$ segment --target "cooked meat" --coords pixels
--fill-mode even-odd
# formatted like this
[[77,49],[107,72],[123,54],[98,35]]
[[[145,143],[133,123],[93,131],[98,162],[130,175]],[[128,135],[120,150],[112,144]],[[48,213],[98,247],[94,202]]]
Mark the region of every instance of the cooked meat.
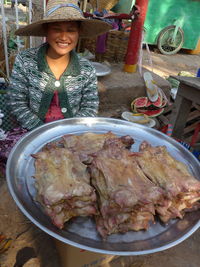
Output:
[[120,232],[126,232],[130,230],[136,230],[147,229],[150,221],[153,221],[155,212],[154,205],[160,202],[163,197],[161,189],[153,184],[144,174],[132,156],[132,153],[123,147],[119,139],[111,139],[106,141],[103,148],[97,154],[90,165],[91,179],[93,185],[96,189],[98,193],[98,202],[100,209],[100,215],[96,217],[97,228],[101,235],[105,237],[110,234]]
[[65,222],[75,216],[89,216],[97,213],[96,206],[96,196],[94,188],[89,185],[90,177],[85,165],[80,162],[79,158],[66,148],[60,148],[53,146],[44,149],[44,150],[36,154],[32,155],[35,159],[35,172],[36,186],[38,195],[37,199],[44,207],[46,212],[51,218],[53,222],[57,227],[62,228]]
[[73,152],[78,154],[80,158],[81,161],[88,164],[92,161],[92,155],[93,155],[102,148],[105,141],[109,139],[118,138],[119,138],[124,147],[129,148],[130,148],[133,143],[134,143],[133,139],[129,136],[125,136],[119,137],[112,133],[113,132],[108,132],[103,134],[89,133],[91,132],[80,135],[67,135],[63,136],[63,140],[60,142],[64,144],[64,146]]
[[35,174],[37,193],[37,199],[42,205],[49,216],[57,227],[62,228],[70,218],[78,216],[95,216],[98,233],[104,238],[113,233],[126,232],[130,230],[136,231],[148,228],[151,222],[154,222],[154,216],[157,212],[164,223],[173,218],[182,218],[185,212],[195,210],[200,208],[200,182],[191,175],[185,165],[175,159],[169,154],[164,146],[152,146],[145,141],[141,144],[139,152],[131,152],[129,149],[134,142],[130,136],[125,136],[119,137],[110,132],[102,134],[88,133],[80,135],[64,135],[61,141],[53,142],[45,145],[41,152],[34,155],[35,161]]
[[193,210],[195,206],[199,206],[197,201],[200,200],[200,182],[191,175],[188,170],[186,165],[181,162],[176,160],[169,154],[164,146],[159,146],[153,147],[149,144],[147,142],[143,142],[140,147],[141,154],[136,154],[136,159],[139,165],[145,174],[154,184],[159,186],[166,191],[167,199],[167,205],[158,207],[157,211],[160,215],[161,220],[165,221],[166,223],[169,219],[178,217],[181,218],[183,217],[185,211]]

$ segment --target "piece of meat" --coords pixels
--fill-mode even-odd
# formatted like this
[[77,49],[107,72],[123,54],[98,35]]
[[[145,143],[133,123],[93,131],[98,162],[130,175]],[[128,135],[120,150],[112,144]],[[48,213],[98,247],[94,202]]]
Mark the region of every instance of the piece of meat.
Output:
[[89,164],[92,160],[92,156],[103,147],[105,141],[110,139],[117,138],[120,140],[124,147],[128,148],[132,147],[131,146],[134,142],[133,138],[129,136],[125,136],[119,137],[112,133],[113,132],[109,132],[102,134],[100,134],[88,132],[81,135],[64,135],[60,144],[62,143],[63,145],[71,151],[79,155],[81,161],[85,163],[85,164]]
[[108,235],[119,232],[126,232],[130,230],[134,230],[137,231],[143,229],[147,229],[149,226],[149,222],[154,220],[155,208],[153,207],[163,199],[163,193],[161,189],[153,184],[144,174],[132,156],[132,153],[123,147],[119,139],[110,139],[105,142],[103,147],[94,158],[90,166],[91,180],[94,187],[96,188],[98,196],[98,202],[100,210],[100,215],[96,217],[97,229],[104,238]]
[[186,165],[172,157],[164,146],[157,146],[153,147],[145,141],[140,146],[140,153],[135,156],[136,160],[141,168],[145,174],[154,184],[159,186],[166,191],[167,199],[167,205],[163,206],[161,205],[157,207],[157,211],[160,215],[161,221],[167,222],[169,219],[178,217],[181,218],[183,217],[185,211],[193,210],[193,208],[197,203],[200,199],[200,183],[195,177],[190,174],[188,170]]
[[94,188],[90,186],[90,177],[86,166],[80,161],[78,156],[73,154],[72,152],[65,148],[60,148],[53,146],[46,148],[42,151],[32,155],[35,159],[35,173],[34,177],[36,181],[35,185],[37,189],[37,199],[42,205],[47,213],[51,218],[54,224],[59,228],[63,228],[65,222],[71,218],[77,216],[89,216],[97,213],[96,204],[96,196]]

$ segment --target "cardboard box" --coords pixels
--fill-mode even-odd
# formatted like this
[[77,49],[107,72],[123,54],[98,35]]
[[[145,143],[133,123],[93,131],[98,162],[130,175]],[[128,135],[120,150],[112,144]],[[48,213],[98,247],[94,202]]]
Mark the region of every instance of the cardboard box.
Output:
[[117,257],[117,256],[105,254],[96,253],[80,249],[69,245],[57,240],[55,240],[56,247],[59,255],[60,256],[61,266],[64,267],[97,267],[102,266],[107,267],[111,266],[109,264],[113,259]]

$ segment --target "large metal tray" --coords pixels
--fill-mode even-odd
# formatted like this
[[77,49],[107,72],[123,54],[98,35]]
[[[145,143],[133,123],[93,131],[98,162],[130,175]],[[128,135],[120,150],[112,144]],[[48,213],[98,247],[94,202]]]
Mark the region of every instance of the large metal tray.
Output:
[[164,250],[178,244],[190,236],[200,225],[200,210],[186,214],[182,220],[176,219],[171,221],[165,226],[158,221],[150,226],[149,230],[136,232],[130,231],[125,234],[114,234],[108,237],[107,241],[103,241],[96,231],[94,221],[88,218],[76,218],[67,223],[64,229],[60,230],[55,227],[44,213],[42,209],[38,203],[34,201],[35,192],[33,175],[34,173],[34,160],[30,155],[37,152],[47,143],[58,139],[65,134],[79,134],[87,132],[102,133],[110,131],[120,136],[125,135],[130,135],[134,138],[135,143],[132,147],[132,151],[138,151],[139,146],[142,141],[146,140],[153,145],[165,145],[170,153],[177,159],[187,164],[191,173],[198,179],[200,178],[200,164],[191,153],[180,144],[171,138],[156,130],[148,127],[133,123],[115,119],[103,118],[72,118],[58,121],[46,124],[32,131],[23,137],[15,146],[11,152],[7,163],[7,167],[6,171],[8,187],[13,198],[20,209],[35,225],[53,237],[68,244],[84,249],[96,252],[117,255],[138,255],[152,253]]

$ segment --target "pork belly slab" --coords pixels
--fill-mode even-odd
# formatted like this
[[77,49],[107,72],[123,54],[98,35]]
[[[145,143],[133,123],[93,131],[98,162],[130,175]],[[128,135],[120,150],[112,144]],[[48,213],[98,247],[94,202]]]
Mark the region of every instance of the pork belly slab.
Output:
[[96,188],[98,197],[98,203],[100,211],[100,215],[96,217],[97,230],[104,238],[112,233],[125,232],[132,230],[137,231],[143,229],[147,229],[149,226],[149,222],[154,220],[155,209],[154,206],[161,201],[163,197],[161,189],[153,184],[144,174],[132,156],[132,153],[124,148],[118,139],[111,139],[105,142],[103,149],[99,151],[90,166],[91,177],[92,185]]
[[140,147],[140,152],[142,153],[137,154],[136,159],[139,165],[147,177],[156,185],[161,187],[166,193],[166,205],[158,207],[157,211],[160,215],[161,220],[165,222],[172,218],[176,218],[177,217],[182,218],[185,212],[199,208],[200,192],[200,183],[195,177],[190,174],[188,170],[186,165],[172,157],[164,146],[152,146],[146,142],[143,142]]
[[125,136],[119,137],[111,132],[100,134],[88,132],[81,135],[73,135],[71,134],[63,136],[62,139],[61,143],[67,148],[71,151],[79,155],[81,161],[87,164],[91,163],[92,159],[93,159],[93,155],[103,147],[105,141],[109,139],[118,138],[125,148],[130,148],[134,141],[129,135]]
[[59,228],[63,228],[65,222],[71,218],[77,216],[88,216],[97,214],[96,203],[96,196],[94,188],[90,186],[90,177],[85,165],[80,161],[78,156],[73,154],[72,152],[65,148],[59,148],[53,145],[46,148],[42,151],[32,155],[35,159],[35,169],[36,171],[34,177],[36,179],[37,199],[42,205],[54,224]]

